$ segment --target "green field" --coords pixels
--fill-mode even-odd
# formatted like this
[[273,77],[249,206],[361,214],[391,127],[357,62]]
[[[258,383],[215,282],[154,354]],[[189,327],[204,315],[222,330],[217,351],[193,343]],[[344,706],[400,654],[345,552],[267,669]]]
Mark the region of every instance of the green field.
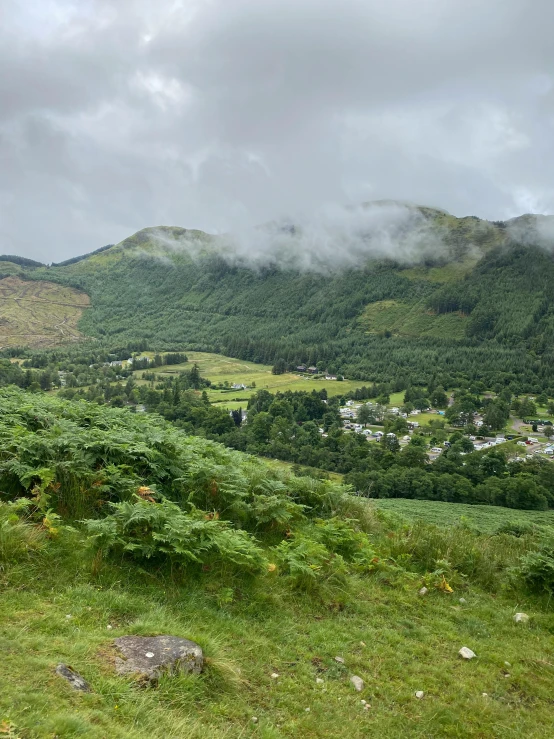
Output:
[[380,333],[388,331],[396,335],[419,337],[431,337],[449,339],[460,339],[464,337],[467,325],[467,318],[457,312],[439,315],[428,309],[425,300],[414,302],[407,302],[395,300],[384,300],[368,304],[359,320],[361,325],[369,333]]
[[449,526],[467,522],[472,528],[484,533],[493,533],[500,527],[507,523],[535,524],[541,526],[554,526],[554,511],[545,512],[517,510],[493,506],[479,505],[472,505],[420,500],[398,499],[372,499],[371,503],[379,509],[397,514],[410,520],[421,520],[441,526]]
[[[230,386],[234,383],[248,385],[248,390],[209,390],[208,395],[211,402],[220,404],[231,409],[244,406],[253,393],[260,389],[265,389],[273,393],[289,391],[306,391],[326,389],[329,395],[340,395],[368,383],[358,381],[328,381],[294,373],[287,373],[280,375],[272,375],[271,366],[254,363],[212,353],[187,351],[189,362],[182,365],[169,365],[157,370],[157,374],[162,376],[189,369],[192,363],[198,364],[202,376],[207,378],[214,384],[228,382]],[[139,370],[135,373],[140,377],[143,371]],[[254,382],[255,388],[251,389]]]

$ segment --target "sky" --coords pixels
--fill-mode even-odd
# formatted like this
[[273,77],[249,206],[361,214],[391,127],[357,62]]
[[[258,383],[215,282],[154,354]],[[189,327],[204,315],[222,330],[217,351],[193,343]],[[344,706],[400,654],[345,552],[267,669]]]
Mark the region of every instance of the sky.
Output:
[[249,0],[2,0],[0,4],[0,253],[19,254],[51,263],[118,241],[146,226],[177,225],[217,233],[239,231],[274,219],[316,216],[327,208],[381,199],[393,199],[444,208],[454,214],[503,220],[526,212],[554,213],[554,43],[554,3],[547,0]]

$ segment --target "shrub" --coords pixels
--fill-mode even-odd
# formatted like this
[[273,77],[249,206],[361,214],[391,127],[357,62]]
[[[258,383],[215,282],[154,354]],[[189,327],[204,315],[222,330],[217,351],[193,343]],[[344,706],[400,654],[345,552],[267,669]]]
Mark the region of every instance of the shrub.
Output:
[[539,591],[545,591],[549,593],[554,593],[554,541],[548,541],[541,546],[538,550],[526,553],[521,559],[519,566],[516,571],[531,589]]
[[141,559],[168,559],[183,566],[198,564],[205,565],[230,564],[245,572],[254,573],[263,571],[267,565],[263,552],[253,537],[245,531],[233,529],[229,522],[218,520],[216,516],[194,509],[187,514],[176,504],[163,499],[158,503],[140,499],[133,503],[127,502],[112,504],[113,513],[102,520],[85,520],[83,524],[99,549],[105,552],[115,551]]
[[347,566],[342,556],[331,552],[321,543],[304,534],[295,534],[291,539],[283,541],[276,547],[275,551],[283,572],[288,575],[292,584],[296,587],[303,590],[313,590],[322,583],[331,584],[343,583],[347,574]]

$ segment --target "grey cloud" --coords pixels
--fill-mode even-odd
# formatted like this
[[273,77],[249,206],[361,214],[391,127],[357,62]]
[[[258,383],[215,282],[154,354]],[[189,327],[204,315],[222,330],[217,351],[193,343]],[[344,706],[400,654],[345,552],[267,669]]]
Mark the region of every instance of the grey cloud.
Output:
[[[55,261],[117,241],[144,226],[166,224],[243,234],[260,222],[318,212],[325,203],[355,204],[370,199],[393,198],[442,207],[458,215],[472,214],[492,219],[510,218],[527,210],[554,211],[554,189],[551,184],[554,84],[553,3],[543,0],[488,0],[420,0],[261,0],[159,0],[156,4],[143,0],[3,0],[0,15],[0,251]],[[331,238],[316,231],[313,238]]]

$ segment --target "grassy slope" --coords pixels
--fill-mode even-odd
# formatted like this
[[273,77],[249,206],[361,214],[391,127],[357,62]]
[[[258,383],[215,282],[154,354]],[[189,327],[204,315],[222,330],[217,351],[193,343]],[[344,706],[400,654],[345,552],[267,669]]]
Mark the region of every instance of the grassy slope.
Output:
[[89,304],[88,296],[71,288],[44,281],[24,281],[15,276],[0,279],[0,349],[7,346],[28,344],[34,347],[48,347],[65,341],[81,338],[77,325],[83,311]]
[[[0,725],[12,739],[90,738],[265,737],[367,737],[541,737],[552,720],[552,691],[554,687],[554,624],[545,601],[499,585],[509,583],[505,572],[532,543],[513,537],[479,537],[462,530],[399,526],[382,521],[369,506],[358,509],[381,567],[324,584],[311,595],[294,589],[280,567],[253,578],[216,565],[186,576],[175,562],[173,570],[158,561],[101,560],[87,545],[81,533],[64,529],[48,538],[46,522],[35,525],[25,549],[16,551],[8,517],[0,526],[0,641],[5,679],[0,692]],[[263,464],[204,441],[184,437],[162,420],[82,403],[61,403],[52,397],[3,390],[2,489],[22,494],[12,475],[22,475],[30,487],[45,464],[52,472],[49,503],[65,511],[73,501],[88,510],[99,497],[116,496],[142,483],[189,497],[222,486],[221,509],[237,486],[245,490],[250,476],[274,479]],[[198,640],[210,658],[204,676],[163,680],[160,687],[146,690],[113,675],[111,644],[114,635],[169,633]],[[92,694],[76,694],[52,672],[60,660],[70,664],[92,683]],[[453,564],[449,578],[454,594],[439,590],[446,555]],[[533,617],[529,626],[515,627],[512,615],[522,609]],[[472,648],[479,657],[466,664],[456,656],[461,645]],[[364,693],[355,693],[348,680],[355,673],[366,681]],[[230,464],[234,465],[233,486],[223,484]],[[416,594],[424,581],[431,588],[428,598]],[[275,554],[270,537],[265,543],[267,554]],[[422,702],[414,698],[416,689],[427,693]],[[101,491],[94,483],[102,478],[107,489]],[[334,660],[338,654],[346,660],[344,668]],[[350,511],[364,501],[348,502]],[[372,704],[365,712],[359,700]],[[311,491],[313,481],[301,481]]]
[[[125,565],[105,565],[93,576],[90,561],[78,553],[71,558],[60,554],[2,573],[1,640],[5,680],[0,696],[0,718],[13,724],[12,737],[50,739],[55,736],[94,739],[154,739],[246,737],[331,737],[399,739],[405,737],[542,738],[553,717],[554,653],[552,616],[536,610],[535,604],[500,595],[494,597],[472,587],[449,595],[435,590],[424,600],[416,595],[421,583],[387,585],[374,578],[351,581],[352,597],[345,606],[293,593],[276,581],[270,588],[241,582],[177,581],[166,575]],[[172,633],[199,641],[211,661],[202,677],[165,679],[157,689],[142,689],[112,673],[111,639],[124,634]],[[94,688],[90,695],[76,694],[52,671],[61,660],[78,669]],[[532,614],[531,627],[515,627],[511,616],[518,609]],[[352,673],[361,676],[367,685],[362,693],[355,693],[347,680]],[[466,664],[456,654],[462,645],[472,648],[479,657]],[[333,660],[337,654],[346,659],[344,668]],[[416,690],[426,691],[423,701],[413,697]],[[370,711],[363,710],[361,698],[371,703]],[[462,593],[468,602],[462,606],[457,600]]]
[[461,504],[419,500],[399,499],[381,499],[371,501],[379,509],[392,512],[410,520],[421,520],[441,526],[453,526],[465,521],[475,530],[485,533],[493,533],[500,527],[509,523],[520,523],[554,527],[554,511],[545,512],[516,510],[494,506]]

